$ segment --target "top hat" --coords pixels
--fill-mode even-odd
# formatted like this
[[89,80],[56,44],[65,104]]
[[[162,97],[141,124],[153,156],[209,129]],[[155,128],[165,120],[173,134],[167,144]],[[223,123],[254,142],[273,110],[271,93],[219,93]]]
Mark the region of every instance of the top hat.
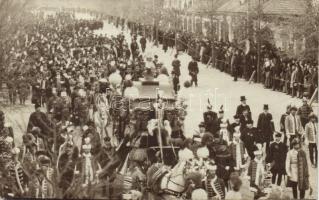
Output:
[[240,101],[246,101],[246,100],[245,96],[241,96],[240,99]]

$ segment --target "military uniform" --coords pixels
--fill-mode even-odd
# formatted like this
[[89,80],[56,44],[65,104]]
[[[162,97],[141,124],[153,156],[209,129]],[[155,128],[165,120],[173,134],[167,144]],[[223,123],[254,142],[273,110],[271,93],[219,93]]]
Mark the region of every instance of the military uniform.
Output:
[[10,183],[11,185],[8,184],[9,188],[8,189],[8,193],[13,193],[15,197],[22,197],[22,196],[25,192],[25,190],[27,186],[27,177],[19,161],[10,161],[12,162],[8,163],[7,167]]

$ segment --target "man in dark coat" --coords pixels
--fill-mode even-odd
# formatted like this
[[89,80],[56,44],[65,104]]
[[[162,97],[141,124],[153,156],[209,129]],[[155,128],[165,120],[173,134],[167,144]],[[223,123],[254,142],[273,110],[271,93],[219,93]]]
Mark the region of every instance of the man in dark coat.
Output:
[[275,140],[274,142],[270,144],[269,151],[266,156],[266,162],[269,163],[270,163],[272,175],[272,184],[275,184],[277,176],[278,176],[277,183],[278,187],[279,186],[281,185],[282,177],[285,173],[285,163],[288,149],[287,147],[281,140],[282,135],[280,133],[276,133],[275,136]]
[[246,127],[240,132],[242,133],[240,138],[243,142],[248,154],[252,160],[253,159],[255,158],[254,151],[258,149],[257,148],[256,144],[259,143],[259,144],[263,144],[263,139],[261,135],[255,127],[253,127],[253,120],[251,120],[247,121]]
[[145,37],[143,35],[140,40],[140,44],[141,46],[143,54],[144,53],[146,48],[146,42],[147,42]]
[[133,60],[136,60],[134,59],[138,56],[137,53],[138,49],[138,45],[135,39],[134,39],[131,44],[131,53],[132,51]]
[[217,121],[218,117],[216,112],[212,111],[212,106],[210,105],[207,106],[207,111],[203,113],[204,122],[206,130],[213,134],[215,134],[216,133],[218,128],[217,123]]
[[[41,130],[41,132],[49,137],[52,137],[54,132],[54,129],[52,128],[52,124],[46,114],[42,112],[40,108],[41,108],[40,104],[36,104],[35,107],[35,112],[33,112],[30,116],[27,128],[28,133],[29,132],[31,132],[34,127],[39,127]],[[46,140],[49,138],[42,138]]]
[[198,84],[197,76],[199,72],[198,64],[196,60],[195,61],[195,57],[192,57],[192,62],[191,60],[188,66],[189,74],[191,77],[191,84],[192,86],[194,82],[196,87],[198,86]]
[[238,115],[234,115],[233,117],[235,121],[228,126],[227,128],[229,132],[230,141],[232,141],[233,137],[233,135],[236,131],[236,127],[239,127],[240,125],[240,117]]
[[232,72],[234,79],[234,81],[237,81],[238,76],[239,72],[240,64],[240,60],[239,51],[236,49],[234,54],[233,55],[231,59],[231,66]]
[[252,120],[251,115],[250,117],[248,108],[245,108],[243,111],[242,115],[239,116],[240,122],[240,128],[241,132],[243,128],[244,130],[245,126],[246,128],[247,122]]
[[260,132],[264,139],[264,142],[266,142],[266,152],[268,152],[270,142],[273,141],[273,133],[275,129],[274,130],[274,125],[272,115],[268,112],[269,108],[269,107],[266,103],[264,106],[264,112],[260,114],[258,119],[257,126],[258,131]]
[[242,115],[244,110],[247,110],[251,118],[251,111],[249,105],[246,104],[246,100],[245,96],[241,96],[240,99],[241,103],[242,104],[238,105],[236,112],[237,115]]

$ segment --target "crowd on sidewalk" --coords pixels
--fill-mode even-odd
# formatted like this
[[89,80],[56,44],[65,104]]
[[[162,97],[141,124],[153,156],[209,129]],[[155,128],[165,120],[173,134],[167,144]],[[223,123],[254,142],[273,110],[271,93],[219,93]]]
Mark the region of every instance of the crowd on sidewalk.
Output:
[[[197,60],[207,65],[218,69],[233,76],[236,82],[238,77],[248,81],[257,81],[257,72],[258,58],[257,45],[251,41],[246,41],[239,44],[235,41],[234,42],[213,40],[203,36],[198,36],[198,34],[179,31],[167,30],[157,30],[151,26],[132,22],[128,22],[127,25],[134,34],[144,35],[154,42],[158,42],[162,47],[165,52],[169,49],[176,48],[177,51],[182,51],[186,52]],[[285,93],[294,97],[302,98],[305,92],[310,99],[318,86],[318,61],[292,58],[286,55],[278,48],[264,40],[260,49],[260,81],[266,88]],[[125,19],[117,18],[116,21],[117,26],[125,26]]]

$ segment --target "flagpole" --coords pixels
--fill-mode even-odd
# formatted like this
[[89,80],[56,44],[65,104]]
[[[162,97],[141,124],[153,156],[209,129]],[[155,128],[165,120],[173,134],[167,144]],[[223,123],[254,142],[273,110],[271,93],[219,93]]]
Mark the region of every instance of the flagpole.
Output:
[[156,88],[156,92],[157,102],[156,107],[157,115],[158,127],[157,125],[158,131],[158,138],[160,150],[162,163],[164,164],[163,147],[162,143],[161,128],[161,113],[160,115],[161,110],[160,105],[160,101],[159,88]]

